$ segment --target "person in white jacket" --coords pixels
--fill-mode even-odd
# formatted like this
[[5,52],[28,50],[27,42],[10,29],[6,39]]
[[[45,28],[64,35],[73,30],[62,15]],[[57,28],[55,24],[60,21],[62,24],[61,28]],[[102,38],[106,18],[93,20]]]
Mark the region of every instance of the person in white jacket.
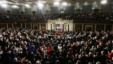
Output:
[[59,43],[58,48],[59,52],[62,52],[62,45],[60,44]]

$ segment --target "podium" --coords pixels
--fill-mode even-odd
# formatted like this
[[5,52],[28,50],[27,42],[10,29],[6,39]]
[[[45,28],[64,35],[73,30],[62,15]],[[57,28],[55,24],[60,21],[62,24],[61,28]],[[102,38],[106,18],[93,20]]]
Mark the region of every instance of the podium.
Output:
[[61,35],[62,33],[62,31],[59,31],[55,32],[55,35]]

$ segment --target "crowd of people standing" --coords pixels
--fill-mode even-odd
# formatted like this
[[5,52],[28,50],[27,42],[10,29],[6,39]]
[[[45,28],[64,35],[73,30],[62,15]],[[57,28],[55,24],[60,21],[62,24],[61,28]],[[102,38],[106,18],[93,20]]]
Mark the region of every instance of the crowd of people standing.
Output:
[[0,32],[0,63],[3,64],[113,64],[113,31],[100,31],[102,32],[94,31],[83,31],[79,32],[73,31],[63,32],[59,35],[57,35],[51,36],[50,31],[39,30],[33,29],[27,29],[19,28],[17,29],[1,29]]

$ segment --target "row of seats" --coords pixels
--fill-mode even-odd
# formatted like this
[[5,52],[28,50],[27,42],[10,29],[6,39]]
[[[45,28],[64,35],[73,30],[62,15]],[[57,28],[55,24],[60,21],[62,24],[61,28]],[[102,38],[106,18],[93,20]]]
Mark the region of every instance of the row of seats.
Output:
[[16,20],[21,21],[26,21],[30,20],[31,21],[42,20],[46,20],[50,19],[55,20],[61,18],[59,19],[68,20],[97,20],[104,21],[102,20],[112,21],[113,15],[113,14],[99,13],[85,14],[87,13],[77,13],[69,14],[63,13],[65,14],[35,14],[31,15],[23,14],[19,15],[9,14],[0,14],[0,20],[3,21],[18,21]]

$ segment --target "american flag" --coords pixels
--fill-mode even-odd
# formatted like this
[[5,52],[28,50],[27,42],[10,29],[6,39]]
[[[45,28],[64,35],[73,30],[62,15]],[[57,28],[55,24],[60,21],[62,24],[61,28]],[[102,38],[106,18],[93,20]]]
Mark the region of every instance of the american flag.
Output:
[[62,29],[63,27],[63,25],[61,24],[56,24],[56,28],[58,29]]

